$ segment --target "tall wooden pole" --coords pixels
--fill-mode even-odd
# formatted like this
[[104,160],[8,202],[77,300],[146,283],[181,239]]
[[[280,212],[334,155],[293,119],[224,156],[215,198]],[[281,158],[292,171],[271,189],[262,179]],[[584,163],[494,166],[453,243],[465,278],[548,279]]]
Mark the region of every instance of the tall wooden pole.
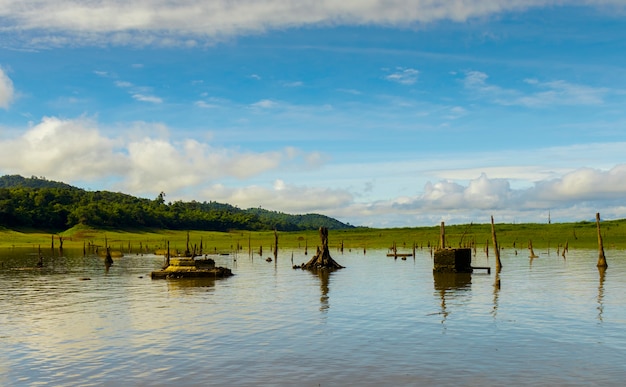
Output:
[[598,260],[597,267],[602,268],[607,268],[608,266],[605,256],[604,252],[602,236],[601,237],[600,222],[600,214],[596,212],[596,223],[597,227],[598,243],[599,255]]
[[493,216],[491,216],[491,226],[492,236],[493,246],[495,251],[496,261],[496,269],[497,271],[502,268],[502,265],[500,259],[500,252],[499,247],[497,242],[496,233],[495,229]]

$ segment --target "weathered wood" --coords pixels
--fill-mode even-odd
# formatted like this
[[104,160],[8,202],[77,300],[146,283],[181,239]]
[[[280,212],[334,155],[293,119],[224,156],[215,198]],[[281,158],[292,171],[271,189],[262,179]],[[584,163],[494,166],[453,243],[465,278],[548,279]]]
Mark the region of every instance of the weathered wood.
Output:
[[597,267],[606,268],[608,267],[605,256],[604,252],[603,243],[600,227],[600,214],[596,212],[596,224],[597,226],[598,244],[599,255],[598,260]]
[[303,269],[339,269],[344,267],[342,266],[332,259],[329,252],[328,243],[328,229],[325,227],[320,227],[319,231],[321,240],[322,247],[320,250],[319,246],[315,255],[305,264],[300,267]]
[[277,260],[278,250],[278,236],[276,228],[274,231],[275,240],[274,249],[274,258],[275,262]]
[[445,244],[445,225],[443,221],[442,220],[440,227],[440,247],[441,249],[445,249],[446,245]]
[[111,266],[113,263],[112,255],[111,254],[110,247],[107,246],[106,249],[105,266]]
[[500,251],[499,246],[497,240],[493,216],[491,216],[491,227],[493,246],[495,251],[496,261],[496,269],[502,268],[502,266],[500,258]]
[[535,253],[533,249],[532,242],[532,240],[529,240],[529,243],[528,248],[530,252],[530,254],[529,258],[533,259],[538,257]]

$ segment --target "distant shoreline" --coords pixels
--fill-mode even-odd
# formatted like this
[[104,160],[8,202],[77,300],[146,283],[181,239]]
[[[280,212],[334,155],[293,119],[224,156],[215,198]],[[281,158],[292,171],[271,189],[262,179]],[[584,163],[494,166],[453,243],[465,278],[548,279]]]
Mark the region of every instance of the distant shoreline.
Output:
[[[0,248],[23,247],[60,248],[62,238],[64,248],[80,248],[91,245],[102,246],[106,243],[113,249],[130,250],[166,248],[168,241],[172,249],[186,249],[189,237],[189,247],[199,249],[201,244],[204,251],[237,251],[246,252],[273,251],[274,231],[254,231],[238,230],[226,232],[193,230],[115,230],[93,229],[81,226],[57,233],[38,230],[20,230],[0,229]],[[529,224],[495,224],[498,242],[502,249],[526,250],[530,241],[535,249],[560,249],[567,245],[569,249],[594,249],[598,247],[596,222],[584,221],[575,223]],[[329,246],[333,249],[357,249],[361,250],[397,247],[398,251],[412,250],[414,244],[418,248],[438,248],[440,236],[440,226],[380,229],[376,228],[357,228],[341,230],[329,230]],[[446,243],[447,247],[468,247],[493,250],[490,224],[445,225]],[[320,241],[317,230],[283,232],[278,230],[278,249],[308,249],[312,255]],[[600,222],[605,249],[626,249],[626,219]]]

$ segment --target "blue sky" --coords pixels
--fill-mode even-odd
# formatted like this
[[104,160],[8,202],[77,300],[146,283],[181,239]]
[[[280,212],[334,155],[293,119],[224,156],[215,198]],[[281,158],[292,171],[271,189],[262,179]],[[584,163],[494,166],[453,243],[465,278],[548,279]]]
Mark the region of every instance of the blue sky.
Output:
[[112,190],[152,199],[164,191],[168,200],[219,201],[245,208],[258,207],[292,213],[321,213],[358,226],[389,227],[488,222],[492,214],[497,222],[548,222],[588,220],[599,211],[604,219],[626,218],[626,4],[620,0],[583,0],[345,1],[341,2],[264,0],[222,1],[0,0],[0,174],[18,174],[64,181],[91,190]]

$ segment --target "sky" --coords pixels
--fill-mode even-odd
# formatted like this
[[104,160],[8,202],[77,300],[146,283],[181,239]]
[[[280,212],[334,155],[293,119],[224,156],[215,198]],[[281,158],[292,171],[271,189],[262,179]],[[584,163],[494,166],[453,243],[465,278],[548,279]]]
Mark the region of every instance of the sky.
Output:
[[375,227],[405,227],[490,222],[533,223],[593,220],[598,211],[604,219],[626,218],[626,3],[622,0],[342,0],[0,0],[0,174],[44,177],[91,190],[108,190],[153,199],[163,192],[167,201],[215,201],[245,208],[260,208],[295,214],[320,213],[353,225]]

